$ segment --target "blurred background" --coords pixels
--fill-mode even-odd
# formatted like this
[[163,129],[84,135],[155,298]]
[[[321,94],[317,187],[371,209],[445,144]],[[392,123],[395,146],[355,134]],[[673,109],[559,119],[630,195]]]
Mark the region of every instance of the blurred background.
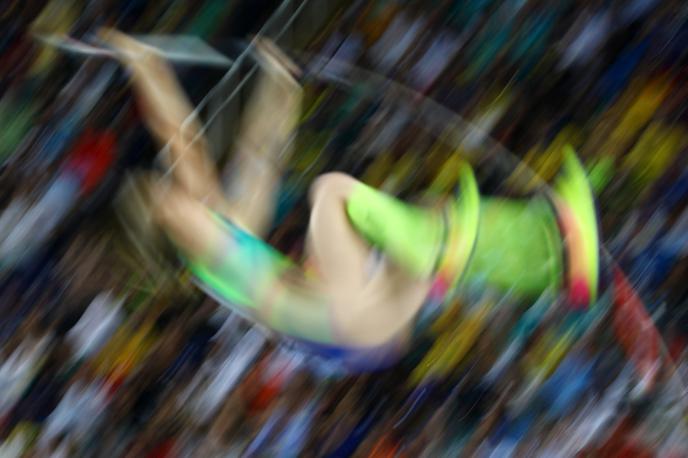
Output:
[[[688,456],[686,381],[688,374],[688,155],[687,106],[688,4],[679,0],[370,0],[366,1],[312,0],[82,0],[5,0],[0,16],[0,315],[0,457],[393,456]],[[115,62],[77,47],[105,24],[135,35],[167,36],[165,51],[176,53],[175,70],[204,122],[213,155],[221,169],[230,164],[237,125],[257,72],[248,44],[255,34],[271,38],[304,69],[305,103],[293,159],[285,173],[271,244],[299,260],[308,217],[306,193],[316,175],[341,170],[407,200],[451,192],[456,184],[444,172],[466,157],[475,168],[483,193],[528,197],[552,180],[562,164],[564,145],[572,145],[583,160],[596,196],[607,280],[617,262],[632,287],[620,304],[612,290],[601,293],[599,313],[583,321],[548,298],[529,305],[508,297],[496,308],[491,297],[475,294],[454,307],[419,340],[416,349],[392,369],[359,376],[344,374],[337,365],[265,334],[197,290],[178,261],[165,250],[143,242],[125,216],[129,170],[155,167],[158,150],[143,125],[123,71]],[[82,181],[68,179],[76,170]]]

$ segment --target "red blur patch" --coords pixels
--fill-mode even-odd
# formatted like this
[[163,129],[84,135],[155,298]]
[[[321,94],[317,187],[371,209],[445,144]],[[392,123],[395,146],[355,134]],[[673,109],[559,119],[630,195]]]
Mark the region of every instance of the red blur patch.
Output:
[[614,293],[613,326],[616,336],[626,353],[633,362],[640,376],[648,382],[647,388],[651,388],[657,377],[660,365],[660,352],[661,338],[651,318],[647,312],[643,303],[622,271],[616,267],[614,274]]

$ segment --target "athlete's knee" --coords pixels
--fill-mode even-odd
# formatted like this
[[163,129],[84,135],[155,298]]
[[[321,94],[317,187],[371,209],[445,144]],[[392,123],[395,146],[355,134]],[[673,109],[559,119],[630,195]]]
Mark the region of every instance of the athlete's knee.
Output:
[[359,182],[349,175],[339,172],[331,172],[318,177],[313,184],[310,191],[311,201],[314,203],[325,198],[340,200],[345,200],[349,196],[353,189]]

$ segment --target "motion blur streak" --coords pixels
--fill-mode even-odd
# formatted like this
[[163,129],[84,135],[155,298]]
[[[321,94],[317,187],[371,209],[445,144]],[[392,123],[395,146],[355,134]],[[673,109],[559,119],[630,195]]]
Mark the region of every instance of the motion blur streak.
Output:
[[[0,12],[0,390],[0,457],[78,457],[353,456],[358,457],[523,456],[688,457],[688,109],[688,3],[680,0],[331,0],[202,0],[196,1],[8,0]],[[257,249],[221,270],[255,296],[270,296],[278,307],[237,315],[222,295],[200,285],[150,217],[151,195],[171,195],[181,179],[170,176],[174,144],[160,150],[154,135],[174,137],[168,120],[196,128],[194,139],[179,135],[187,159],[204,147],[217,167],[225,193],[265,230],[242,232],[243,240],[260,236],[285,255],[279,265],[297,265],[308,251],[309,202],[327,172],[342,172],[409,203],[431,208],[468,195],[457,171],[469,163],[479,189],[482,226],[466,249],[466,275],[433,284],[428,305],[412,316],[416,325],[392,345],[396,360],[353,373],[335,350],[319,351],[288,335],[305,315],[316,329],[306,337],[334,340],[343,330],[319,325],[331,316],[307,314],[320,297],[298,303],[278,287],[264,286]],[[427,225],[381,204],[365,222],[350,211],[351,224],[377,247],[366,266],[372,279],[399,263],[414,275],[462,264],[459,259],[428,258],[430,241],[463,242],[466,232],[442,237],[440,218],[471,215],[470,211],[444,212]],[[268,109],[250,117],[253,90],[266,63],[257,58],[258,35],[272,40],[300,69],[290,69],[304,92],[296,127],[275,163],[279,176],[264,178],[266,163],[241,149],[269,143],[263,135],[241,145],[241,129],[260,131],[286,104],[277,95],[260,102]],[[173,108],[158,126],[150,126],[152,107],[131,89],[130,73],[98,31],[113,27],[148,44],[173,67],[195,115],[179,121]],[[555,197],[567,194],[568,161],[575,151],[591,189],[599,236],[590,244],[558,239],[578,229],[585,240],[594,224],[566,227]],[[273,221],[265,221],[250,191],[252,180],[231,180],[238,170],[251,168],[276,195]],[[306,262],[303,276],[285,268],[273,275],[303,288],[327,273]],[[536,298],[515,288],[493,288],[495,278],[507,284],[526,277],[545,278]],[[149,94],[179,109],[174,91],[153,87]],[[247,319],[277,318],[280,333]],[[503,250],[477,256],[486,243],[502,242]],[[599,260],[599,282],[590,282],[593,260]],[[183,221],[193,211],[180,205],[174,211]],[[396,291],[401,316],[406,294]],[[199,179],[199,189],[212,188],[208,180]],[[485,218],[489,210],[509,218]],[[323,241],[336,251],[336,238]]]

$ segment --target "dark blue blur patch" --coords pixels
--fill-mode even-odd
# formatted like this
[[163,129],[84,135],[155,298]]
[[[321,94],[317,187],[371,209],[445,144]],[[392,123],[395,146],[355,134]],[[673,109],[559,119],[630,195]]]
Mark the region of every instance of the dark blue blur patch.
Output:
[[372,410],[367,413],[352,431],[336,449],[326,456],[329,458],[344,458],[352,456],[353,454],[368,434],[374,425],[379,419],[385,407],[382,403],[378,403]]
[[33,384],[24,396],[15,406],[11,415],[10,425],[14,426],[21,422],[43,423],[55,408],[60,400],[61,396],[61,392],[65,382],[62,377],[44,373]]
[[398,343],[394,342],[390,344],[377,347],[362,349],[347,348],[336,346],[294,339],[288,339],[286,346],[291,346],[298,351],[341,364],[343,369],[352,374],[362,373],[387,369],[394,365],[398,361],[399,355]]
[[209,351],[210,345],[210,341],[217,331],[216,327],[205,324],[199,327],[189,338],[180,352],[173,362],[165,371],[161,378],[161,384],[173,383],[173,379],[181,374],[182,376],[187,373],[192,373],[199,369]]
[[593,363],[580,355],[570,354],[561,363],[555,372],[545,383],[541,389],[540,394],[540,399],[547,411],[547,416],[553,419],[558,419],[563,417],[570,413],[588,390],[592,387]]
[[598,95],[602,101],[603,105],[611,104],[616,98],[626,87],[637,66],[645,55],[650,45],[649,37],[643,40],[639,43],[623,51],[621,54],[603,76],[597,86]]

